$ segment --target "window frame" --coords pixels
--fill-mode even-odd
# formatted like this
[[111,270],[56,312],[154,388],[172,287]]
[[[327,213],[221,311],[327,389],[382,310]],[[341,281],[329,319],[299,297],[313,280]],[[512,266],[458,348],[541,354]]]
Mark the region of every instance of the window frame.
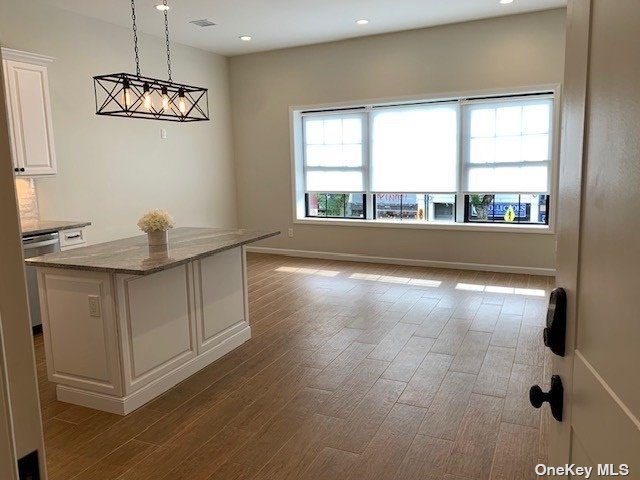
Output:
[[[497,232],[551,234],[555,234],[557,211],[557,189],[559,146],[561,88],[560,84],[543,84],[509,89],[456,92],[448,94],[424,95],[346,102],[293,106],[289,107],[290,119],[291,163],[293,216],[292,223],[297,224],[372,227]],[[372,124],[369,113],[375,108],[388,107],[401,107],[431,103],[459,102],[459,140],[458,147],[456,207],[454,222],[431,221],[427,222],[379,220],[374,218],[373,205],[373,194],[386,192],[372,192],[366,188],[365,195],[367,213],[364,219],[345,219],[329,217],[306,217],[306,193],[314,193],[305,191],[305,175],[302,161],[304,154],[303,116],[354,113],[364,114],[367,127],[363,130],[363,155],[366,150],[367,171],[365,187],[370,187],[370,178],[371,152],[369,147]],[[465,187],[463,170],[465,158],[463,138],[465,125],[463,102],[485,100],[489,102],[496,102],[505,97],[520,97],[524,98],[544,95],[552,99],[552,109],[550,133],[551,137],[550,145],[551,153],[548,177],[549,188],[545,194],[549,196],[549,207],[547,211],[548,224],[516,224],[492,222],[464,222],[465,214]],[[339,193],[361,193],[359,192],[335,192]],[[514,192],[520,194],[525,194],[530,192]],[[420,192],[427,194],[439,192]],[[368,139],[364,139],[365,131]]]

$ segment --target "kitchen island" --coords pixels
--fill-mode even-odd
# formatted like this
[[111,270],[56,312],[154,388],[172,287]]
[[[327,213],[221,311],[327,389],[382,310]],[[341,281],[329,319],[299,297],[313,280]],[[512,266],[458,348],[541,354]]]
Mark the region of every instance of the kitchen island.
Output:
[[56,383],[57,398],[62,401],[123,415],[130,413],[248,340],[251,335],[248,312],[245,245],[279,234],[274,231],[268,232],[198,228],[179,228],[169,232],[169,244],[165,247],[148,247],[146,236],[139,236],[28,259],[26,264],[37,267],[47,369],[49,380]]

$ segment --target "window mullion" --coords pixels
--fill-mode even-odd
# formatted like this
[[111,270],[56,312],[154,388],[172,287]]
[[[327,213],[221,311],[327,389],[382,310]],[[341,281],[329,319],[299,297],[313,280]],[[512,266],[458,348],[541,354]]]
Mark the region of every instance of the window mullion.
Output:
[[366,167],[365,186],[365,195],[369,196],[370,201],[367,202],[367,208],[365,212],[365,219],[373,219],[373,211],[374,205],[372,194],[372,189],[373,167],[372,158],[373,126],[373,122],[371,121],[372,109],[368,107],[363,120],[365,128],[363,130],[363,155],[363,163]]
[[466,162],[467,152],[465,128],[467,124],[465,116],[465,111],[462,107],[462,99],[458,103],[458,147],[457,182],[457,187],[455,209],[456,207],[455,221],[458,223],[464,223],[464,213],[465,203],[464,201],[466,178],[467,173],[466,168],[467,160]]

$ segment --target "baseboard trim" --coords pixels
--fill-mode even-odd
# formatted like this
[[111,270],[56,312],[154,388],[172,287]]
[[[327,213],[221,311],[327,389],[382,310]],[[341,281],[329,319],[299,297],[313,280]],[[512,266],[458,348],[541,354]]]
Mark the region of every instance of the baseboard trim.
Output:
[[160,395],[197,372],[238,347],[251,338],[251,330],[248,323],[243,329],[235,333],[191,360],[127,396],[122,397],[93,392],[70,386],[58,384],[56,388],[57,400],[120,415],[127,415]]
[[505,273],[510,273],[547,276],[556,276],[556,270],[547,268],[485,264],[450,262],[414,259],[383,257],[354,254],[315,251],[273,248],[267,247],[247,246],[246,248],[247,252],[251,252],[296,257],[351,261],[367,263],[376,263],[400,265],[465,270],[472,270]]

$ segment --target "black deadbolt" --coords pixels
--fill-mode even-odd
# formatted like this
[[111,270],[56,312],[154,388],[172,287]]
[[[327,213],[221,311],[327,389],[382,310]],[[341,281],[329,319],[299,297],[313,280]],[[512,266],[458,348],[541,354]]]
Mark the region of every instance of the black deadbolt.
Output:
[[566,313],[567,299],[565,290],[562,288],[556,288],[551,292],[547,314],[546,327],[543,332],[544,344],[551,349],[552,352],[559,356],[563,357],[565,353],[566,331]]
[[531,387],[529,394],[531,405],[536,408],[540,408],[544,402],[549,402],[553,417],[558,421],[562,421],[563,401],[563,388],[561,380],[558,375],[553,375],[551,379],[551,387],[549,392],[543,392],[541,388],[537,385]]

